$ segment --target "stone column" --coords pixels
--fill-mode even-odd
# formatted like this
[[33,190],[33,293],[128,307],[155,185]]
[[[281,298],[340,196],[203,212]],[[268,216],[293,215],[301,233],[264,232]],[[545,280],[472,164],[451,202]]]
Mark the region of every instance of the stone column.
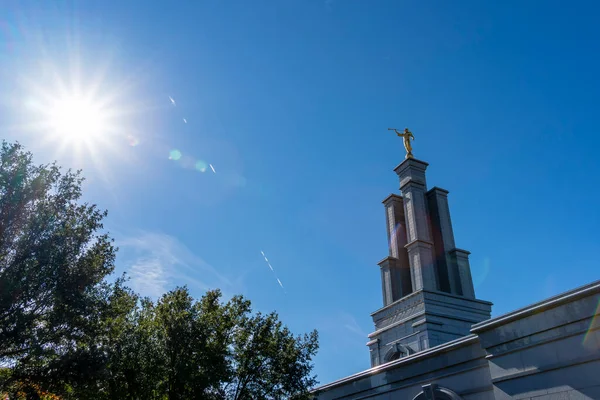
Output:
[[406,246],[411,271],[412,287],[414,291],[423,289],[432,290],[438,290],[438,285],[436,277],[433,244],[428,219],[428,208],[425,195],[426,191],[426,184],[425,171],[428,164],[422,161],[409,158],[404,161],[394,170],[400,178],[400,188],[403,195],[406,224],[407,242]]
[[393,194],[392,194],[381,202],[385,205],[386,217],[387,234],[389,246],[389,256],[396,258],[400,258],[402,253],[406,253],[406,249],[403,248],[407,244],[406,239],[406,225],[404,213],[403,197]]
[[473,282],[470,267],[469,259],[468,259],[470,252],[465,250],[457,249],[453,249],[450,253],[451,258],[453,258],[457,264],[458,272],[464,297],[471,299],[475,299],[475,295]]
[[378,263],[381,269],[382,285],[384,307],[403,297],[411,293],[411,278],[410,269],[408,266],[408,258],[405,264],[393,257],[387,257]]
[[380,266],[382,287],[383,303],[385,307],[393,302],[392,275],[388,261],[391,257],[387,257],[387,258],[379,262],[378,265]]
[[371,363],[371,367],[374,367],[381,364],[380,357],[380,340],[378,339],[373,339],[368,342],[367,345],[369,347],[370,353]]
[[449,191],[436,187],[434,187],[426,193],[428,203],[430,219],[436,259],[439,286],[440,290],[446,292],[462,296],[463,292],[458,270],[458,266],[455,258],[450,256],[450,251],[455,249],[455,244],[447,197]]
[[384,305],[387,305],[411,293],[412,287],[410,269],[408,258],[408,253],[405,247],[407,243],[406,234],[406,225],[404,212],[403,197],[393,194],[386,198],[383,202],[386,212],[386,222],[389,247],[389,256],[378,264],[381,266]]

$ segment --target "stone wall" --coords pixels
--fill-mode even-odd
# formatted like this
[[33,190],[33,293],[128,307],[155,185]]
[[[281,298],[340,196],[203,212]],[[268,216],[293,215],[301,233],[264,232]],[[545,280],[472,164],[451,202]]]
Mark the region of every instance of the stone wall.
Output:
[[319,388],[315,393],[315,398],[322,400],[345,399],[368,399],[372,400],[387,399],[412,399],[420,394],[423,390],[422,386],[434,382],[439,387],[448,389],[464,399],[483,400],[493,399],[493,392],[487,363],[484,352],[478,342],[477,336],[470,335],[459,339],[371,369]]
[[474,325],[471,331],[480,337],[480,342],[486,351],[496,399],[600,399],[600,317],[598,316],[600,300],[600,282],[596,282],[503,316]]

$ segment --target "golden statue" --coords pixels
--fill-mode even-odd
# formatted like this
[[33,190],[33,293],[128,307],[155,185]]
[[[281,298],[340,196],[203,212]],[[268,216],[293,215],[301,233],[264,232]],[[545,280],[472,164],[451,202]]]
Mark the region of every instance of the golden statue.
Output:
[[396,132],[398,136],[403,138],[403,141],[406,152],[406,154],[405,158],[414,158],[412,152],[412,148],[410,140],[414,140],[415,139],[411,131],[410,132],[408,128],[405,128],[403,133],[399,132],[397,129],[393,128],[388,128],[388,130],[392,130]]

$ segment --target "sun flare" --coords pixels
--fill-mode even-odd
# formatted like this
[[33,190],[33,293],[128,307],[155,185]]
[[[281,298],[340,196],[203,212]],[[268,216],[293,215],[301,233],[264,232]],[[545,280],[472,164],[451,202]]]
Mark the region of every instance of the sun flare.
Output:
[[32,33],[31,38],[44,38],[31,43],[31,50],[14,72],[14,90],[2,96],[9,96],[9,103],[14,111],[10,128],[20,141],[37,152],[67,168],[86,170],[93,176],[108,180],[118,175],[120,167],[124,161],[130,165],[139,161],[141,151],[137,145],[144,143],[145,121],[139,117],[147,111],[157,109],[153,102],[139,95],[140,84],[145,83],[144,71],[136,67],[133,74],[131,65],[122,63],[128,61],[128,57],[122,57],[112,41],[87,43],[78,30],[70,30],[63,32],[56,32],[56,39],[46,40],[46,32]]
[[67,73],[68,79],[61,78],[64,74],[53,71],[38,81],[30,80],[27,89],[28,96],[24,101],[28,117],[28,121],[24,128],[37,138],[40,145],[53,152],[53,157],[78,168],[82,168],[92,165],[98,170],[107,170],[116,157],[120,157],[127,153],[125,146],[130,147],[130,143],[136,136],[126,119],[133,110],[124,106],[122,96],[128,95],[119,84],[108,85],[102,74],[94,79],[94,75],[85,80],[80,72]]
[[99,136],[106,132],[107,126],[107,116],[103,109],[89,99],[78,96],[67,96],[54,100],[50,106],[47,114],[49,126],[53,133],[61,137],[67,141],[82,142],[91,142],[99,139]]

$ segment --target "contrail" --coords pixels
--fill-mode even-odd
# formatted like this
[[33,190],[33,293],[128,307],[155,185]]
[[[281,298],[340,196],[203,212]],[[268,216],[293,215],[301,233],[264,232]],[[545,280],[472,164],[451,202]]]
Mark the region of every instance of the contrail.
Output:
[[277,275],[265,254],[262,250],[260,251],[265,261],[273,273],[277,281],[280,286],[284,291],[284,293],[287,293],[281,281],[277,276]]

